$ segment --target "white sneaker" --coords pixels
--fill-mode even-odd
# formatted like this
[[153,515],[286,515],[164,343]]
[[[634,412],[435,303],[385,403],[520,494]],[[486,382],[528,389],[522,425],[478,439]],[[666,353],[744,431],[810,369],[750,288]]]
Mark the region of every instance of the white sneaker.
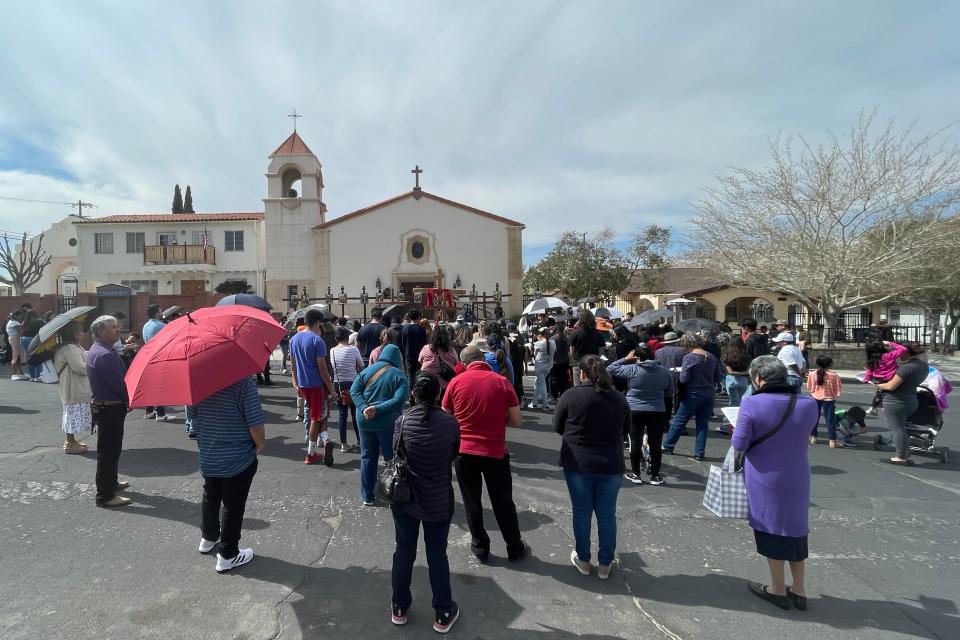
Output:
[[200,544],[198,549],[200,553],[206,554],[213,550],[218,544],[220,540],[211,541],[201,538]]
[[31,380],[29,376],[25,374],[16,374],[11,376],[11,380],[14,381],[24,381]]
[[572,563],[576,568],[582,575],[591,575],[592,566],[589,562],[581,561],[577,555],[576,550],[572,550],[570,558]]
[[598,566],[598,579],[605,580],[609,578],[613,564],[612,562],[606,565],[600,564]]
[[217,556],[216,572],[223,573],[231,570],[249,562],[254,558],[254,551],[250,548],[240,549],[238,554],[234,558],[228,559],[223,558],[218,552]]
[[175,416],[171,414],[167,414],[162,416],[158,415],[155,418],[156,421],[161,422],[165,422],[169,421],[175,417]]
[[283,374],[287,374],[288,372],[289,371],[285,368],[283,369],[281,369],[280,373]]
[[155,412],[149,412],[144,414],[144,419],[148,419],[148,420],[157,418]]

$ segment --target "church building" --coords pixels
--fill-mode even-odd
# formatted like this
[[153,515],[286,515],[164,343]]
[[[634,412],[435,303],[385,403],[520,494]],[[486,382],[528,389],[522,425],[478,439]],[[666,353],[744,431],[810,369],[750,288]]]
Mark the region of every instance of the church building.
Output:
[[414,288],[450,288],[502,296],[502,305],[507,315],[516,315],[522,310],[522,223],[435,195],[420,188],[420,167],[413,169],[414,183],[412,190],[352,212],[329,219],[323,197],[322,164],[295,130],[269,157],[264,219],[266,247],[265,296],[276,309],[287,309],[296,304],[305,288],[309,300],[324,302],[329,294],[333,299],[332,309],[339,314],[343,295],[347,315],[360,318],[364,311],[359,297],[365,291],[373,308],[378,291],[412,301]]

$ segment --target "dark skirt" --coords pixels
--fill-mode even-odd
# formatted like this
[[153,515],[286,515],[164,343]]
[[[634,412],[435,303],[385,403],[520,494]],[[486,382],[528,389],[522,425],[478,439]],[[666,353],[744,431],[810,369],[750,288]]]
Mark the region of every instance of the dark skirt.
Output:
[[782,536],[754,530],[757,552],[766,558],[791,562],[804,561],[808,556],[808,539],[806,535],[799,537]]

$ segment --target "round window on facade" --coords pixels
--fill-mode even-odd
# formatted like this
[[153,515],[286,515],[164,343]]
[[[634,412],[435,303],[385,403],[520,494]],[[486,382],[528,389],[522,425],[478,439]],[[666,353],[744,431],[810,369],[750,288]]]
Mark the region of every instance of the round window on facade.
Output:
[[411,251],[412,255],[414,259],[422,259],[425,253],[425,249],[423,241],[417,240],[412,244]]
[[70,238],[68,241],[68,243],[70,247],[74,247],[78,245],[76,238]]

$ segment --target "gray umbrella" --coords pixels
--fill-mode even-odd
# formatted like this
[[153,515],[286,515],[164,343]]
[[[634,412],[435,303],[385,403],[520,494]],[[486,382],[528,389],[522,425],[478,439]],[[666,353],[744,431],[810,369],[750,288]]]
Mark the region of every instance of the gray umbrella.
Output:
[[53,345],[50,340],[62,329],[74,321],[82,322],[88,313],[97,309],[97,307],[91,306],[79,306],[54,317],[41,328],[38,333],[29,344],[28,352],[28,356],[36,352],[40,352]]
[[667,309],[656,309],[645,311],[635,316],[629,324],[632,327],[655,322],[659,320],[668,319],[672,319],[674,316],[674,311]]
[[183,309],[180,305],[175,305],[168,308],[162,312],[161,316],[165,320],[174,314],[179,312]]
[[289,329],[294,328],[299,320],[305,317],[306,312],[311,309],[319,310],[321,313],[324,321],[328,321],[332,322],[337,320],[336,315],[331,312],[326,304],[314,304],[299,310],[289,316],[288,317],[285,326]]

